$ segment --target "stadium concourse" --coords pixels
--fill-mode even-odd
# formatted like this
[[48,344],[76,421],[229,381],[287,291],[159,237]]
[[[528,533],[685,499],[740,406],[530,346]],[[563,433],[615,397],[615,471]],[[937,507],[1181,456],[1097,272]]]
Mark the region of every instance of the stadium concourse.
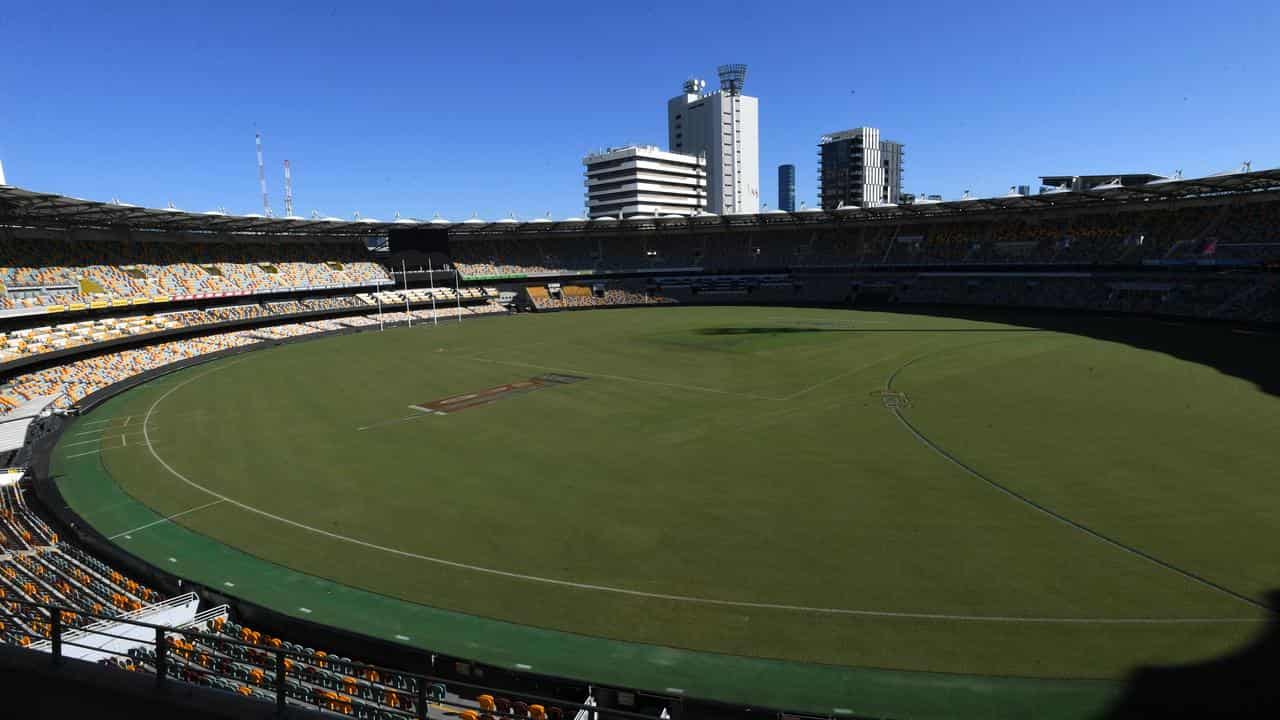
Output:
[[[252,646],[291,650],[288,703],[359,717],[394,718],[420,715],[418,678],[376,669],[240,625],[224,608],[172,621],[174,603],[53,531],[47,511],[30,499],[33,447],[87,400],[133,378],[210,355],[302,337],[367,330],[398,323],[450,321],[517,311],[569,310],[614,306],[725,303],[809,305],[910,304],[1053,308],[1263,323],[1280,321],[1280,171],[1270,170],[1084,191],[875,208],[716,217],[464,223],[245,217],[89,202],[0,185],[0,424],[23,422],[21,436],[0,449],[8,469],[0,489],[0,638],[13,645],[50,652],[58,626],[70,632],[105,618],[169,617],[174,631],[163,640],[176,661],[162,665],[172,678],[272,701],[277,668]],[[516,717],[544,720],[575,710],[495,694],[432,686],[432,698],[465,718]],[[428,233],[434,240],[428,250],[404,254],[416,271],[402,273],[386,251],[406,232]],[[104,663],[132,672],[157,672],[156,650],[140,643]],[[429,260],[436,271],[418,271]]]

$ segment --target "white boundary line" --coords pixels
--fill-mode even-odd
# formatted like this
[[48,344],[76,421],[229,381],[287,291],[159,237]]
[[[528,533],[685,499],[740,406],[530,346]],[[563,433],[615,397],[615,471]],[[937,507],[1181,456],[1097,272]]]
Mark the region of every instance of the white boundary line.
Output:
[[[112,418],[99,419],[101,420],[84,421],[80,424],[87,426],[90,425],[94,425],[108,423],[121,419],[120,417],[110,417]],[[133,417],[130,415],[128,416],[122,416],[126,419]]]
[[113,433],[100,436],[96,438],[68,443],[63,444],[63,447],[71,447],[93,443],[116,438],[123,438],[127,435],[140,435],[142,431],[131,431],[126,433],[120,434]]
[[881,358],[839,373],[786,396],[782,400],[792,400],[800,397],[814,390],[832,383],[854,374],[867,370],[886,361],[888,358]]
[[153,457],[172,475],[186,484],[226,503],[269,519],[335,540],[398,556],[495,576],[580,590],[603,592],[634,597],[716,606],[788,611],[832,615],[910,619],[1012,623],[1140,625],[1244,623],[1261,623],[1264,618],[1101,618],[982,616],[815,607],[787,604],[728,600],[643,591],[626,588],[577,582],[491,568],[454,561],[373,543],[308,525],[241,502],[194,482],[168,464],[155,450],[150,441],[148,428],[150,417],[160,403],[177,390],[195,380],[235,364],[228,363],[187,379],[171,388],[154,401],[146,413],[142,424],[146,446]]
[[127,446],[122,445],[116,446],[104,448],[98,448],[85,452],[64,456],[64,459],[69,459],[81,457],[118,449],[123,449]]
[[67,443],[63,444],[63,447],[74,447],[76,446],[100,442],[107,437],[115,437],[113,436],[99,436],[94,438],[86,440]]
[[174,519],[224,502],[223,500],[214,500],[214,501],[176,513],[170,515],[157,520],[129,530],[124,531],[108,537],[108,539],[113,540],[151,527],[157,525],[168,522]]

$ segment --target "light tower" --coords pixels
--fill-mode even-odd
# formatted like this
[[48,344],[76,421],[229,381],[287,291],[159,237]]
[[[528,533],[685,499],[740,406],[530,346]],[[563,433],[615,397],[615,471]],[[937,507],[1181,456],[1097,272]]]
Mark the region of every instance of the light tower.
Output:
[[290,161],[286,158],[283,163],[284,171],[284,205],[286,216],[289,217],[293,216],[293,202],[291,180],[291,174]]
[[262,198],[264,215],[268,217],[272,216],[267,191],[262,149],[261,133],[255,132],[257,155],[258,173]]
[[744,64],[728,64],[718,66],[717,70],[719,76],[722,92],[731,95],[740,95],[744,86],[747,73],[747,66]]

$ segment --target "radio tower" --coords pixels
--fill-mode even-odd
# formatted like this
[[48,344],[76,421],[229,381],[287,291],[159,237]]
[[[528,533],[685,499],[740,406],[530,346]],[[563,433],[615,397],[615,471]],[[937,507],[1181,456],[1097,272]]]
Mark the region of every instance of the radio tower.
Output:
[[283,163],[284,171],[284,209],[287,217],[293,216],[293,202],[291,182],[291,174],[290,163],[287,158]]
[[262,150],[261,133],[255,132],[256,142],[258,170],[264,213],[269,218],[272,214],[269,203],[266,185]]

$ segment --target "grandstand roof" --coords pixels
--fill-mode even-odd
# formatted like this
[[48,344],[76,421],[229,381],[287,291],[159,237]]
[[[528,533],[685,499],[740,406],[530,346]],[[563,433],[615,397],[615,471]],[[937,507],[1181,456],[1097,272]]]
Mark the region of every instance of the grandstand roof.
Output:
[[[582,232],[592,224],[580,218],[546,221],[487,221],[475,217],[461,222],[402,218],[388,223],[367,218],[284,218],[228,214],[220,211],[189,212],[173,208],[147,208],[116,202],[98,202],[0,185],[0,226],[127,228],[136,230],[211,233],[241,233],[303,238],[364,237],[386,234],[394,229],[445,228],[455,235],[481,235],[504,233]],[[1161,201],[1223,194],[1280,191],[1280,168],[1250,172],[1223,173],[1201,178],[1161,178],[1139,184],[1120,186],[1103,186],[1089,190],[1059,191],[1025,196],[1015,195],[827,211],[812,209],[795,212],[719,215],[705,214],[689,217],[639,217],[608,223],[607,233],[685,228],[701,230],[849,224],[869,220],[911,220],[962,216],[969,214],[1051,208],[1068,209],[1098,205]]]
[[57,399],[57,394],[44,397],[37,397],[17,407],[0,421],[0,452],[8,452],[19,449],[25,444],[29,426],[43,411]]
[[1068,183],[1074,180],[1079,180],[1087,184],[1103,183],[1115,179],[1119,179],[1125,184],[1135,184],[1148,183],[1155,180],[1167,179],[1164,176],[1144,172],[1128,173],[1109,173],[1085,175],[1041,175],[1040,179],[1044,185],[1060,185]]

